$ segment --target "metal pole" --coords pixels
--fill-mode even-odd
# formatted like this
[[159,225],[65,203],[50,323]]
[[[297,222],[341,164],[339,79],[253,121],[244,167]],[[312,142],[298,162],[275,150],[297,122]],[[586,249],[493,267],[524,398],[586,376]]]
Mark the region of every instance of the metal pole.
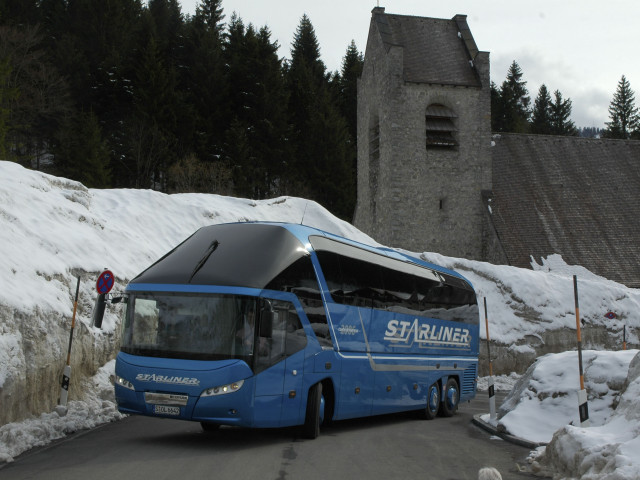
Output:
[[626,340],[626,325],[624,325],[623,328],[623,350],[625,350],[627,349]]
[[496,420],[496,412],[495,395],[494,382],[492,368],[492,363],[490,351],[490,340],[488,319],[487,310],[487,301],[485,296],[484,299],[484,304],[485,320],[486,332],[487,348],[489,364],[489,396],[490,416],[490,420]]
[[590,423],[588,410],[587,395],[584,383],[581,336],[581,325],[579,311],[577,276],[573,275],[576,318],[578,353],[579,367],[580,389],[578,393],[579,412],[581,427],[588,427]]
[[70,362],[71,358],[71,352],[73,336],[73,332],[75,327],[75,321],[79,294],[80,278],[78,275],[74,304],[69,340],[68,351],[65,369],[64,368],[61,390],[59,405],[66,407],[68,396],[68,392],[70,380],[71,370]]

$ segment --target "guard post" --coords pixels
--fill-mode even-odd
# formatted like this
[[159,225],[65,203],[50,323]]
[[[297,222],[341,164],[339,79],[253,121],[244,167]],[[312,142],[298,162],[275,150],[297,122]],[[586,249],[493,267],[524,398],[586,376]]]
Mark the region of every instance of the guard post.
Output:
[[496,420],[496,412],[495,395],[494,382],[492,368],[492,363],[490,351],[490,340],[488,319],[487,308],[487,301],[485,296],[484,298],[484,305],[485,321],[486,331],[487,351],[489,363],[489,371],[488,390],[489,396],[490,418],[491,422]]
[[584,384],[581,337],[581,326],[579,310],[577,276],[573,275],[575,306],[576,316],[577,338],[578,350],[579,370],[580,388],[578,395],[579,411],[580,423],[582,427],[587,427],[590,425],[586,390]]
[[80,276],[77,276],[77,282],[75,296],[69,340],[67,357],[62,379],[60,396],[59,401],[59,405],[61,408],[59,411],[60,414],[66,414],[66,408],[68,397],[68,392],[70,383],[71,369],[71,355],[73,336],[75,325],[75,321],[77,309],[80,283]]

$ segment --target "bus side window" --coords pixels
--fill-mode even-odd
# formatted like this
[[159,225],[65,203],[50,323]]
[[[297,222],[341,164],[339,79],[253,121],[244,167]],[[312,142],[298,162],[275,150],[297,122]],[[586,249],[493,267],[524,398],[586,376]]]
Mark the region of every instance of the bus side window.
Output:
[[294,305],[288,302],[262,299],[263,305],[261,311],[260,330],[258,336],[258,354],[256,358],[256,371],[261,371],[275,364],[285,358],[305,348],[307,339]]
[[323,346],[333,347],[324,306],[320,292],[320,288],[315,273],[311,260],[308,256],[304,256],[296,261],[285,269],[266,286],[266,289],[276,290],[294,293],[298,298],[302,306],[304,312],[317,336],[319,343]]

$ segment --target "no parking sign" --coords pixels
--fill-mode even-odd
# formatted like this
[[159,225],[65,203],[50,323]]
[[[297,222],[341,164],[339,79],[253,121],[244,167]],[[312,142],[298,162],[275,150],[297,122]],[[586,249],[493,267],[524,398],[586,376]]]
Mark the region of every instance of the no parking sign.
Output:
[[100,294],[105,294],[109,293],[112,288],[114,284],[114,277],[113,273],[109,270],[104,270],[100,275],[98,279],[96,284],[97,292]]

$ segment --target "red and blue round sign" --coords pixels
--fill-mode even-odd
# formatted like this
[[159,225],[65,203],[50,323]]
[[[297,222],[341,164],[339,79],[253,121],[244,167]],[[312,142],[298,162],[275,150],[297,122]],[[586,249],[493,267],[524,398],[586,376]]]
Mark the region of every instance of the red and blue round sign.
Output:
[[97,281],[96,286],[97,290],[99,294],[107,294],[112,288],[114,284],[114,277],[113,273],[109,270],[104,270],[100,275]]

